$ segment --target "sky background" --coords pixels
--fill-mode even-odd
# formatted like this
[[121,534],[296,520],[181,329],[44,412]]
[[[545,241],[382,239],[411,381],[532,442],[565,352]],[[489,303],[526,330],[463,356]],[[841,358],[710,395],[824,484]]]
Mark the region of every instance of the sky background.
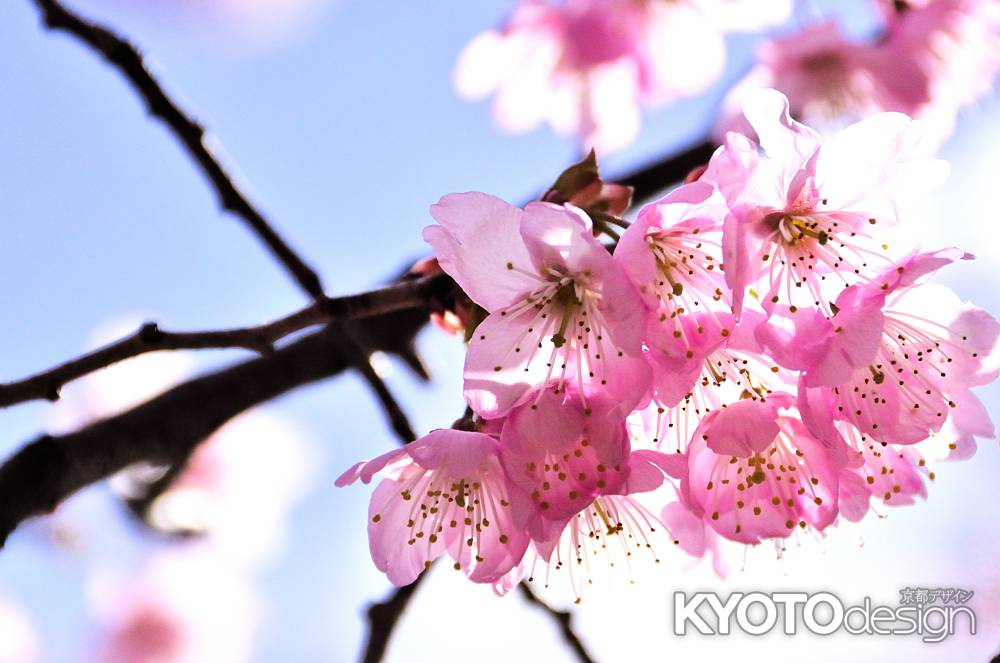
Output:
[[[514,138],[492,128],[488,105],[463,102],[451,90],[450,73],[458,52],[473,35],[502,19],[510,3],[499,0],[382,3],[357,0],[314,0],[297,26],[263,21],[281,34],[174,11],[162,0],[140,10],[122,0],[79,0],[72,6],[112,23],[142,46],[168,90],[212,130],[253,198],[336,294],[367,289],[428,252],[420,237],[429,205],[450,191],[481,190],[520,202],[549,183],[577,155],[575,144],[544,129]],[[236,219],[222,214],[210,188],[168,132],[149,119],[138,98],[119,76],[73,38],[43,31],[32,1],[11,0],[0,5],[0,234],[0,380],[19,378],[82,352],[98,327],[122,317],[157,320],[166,328],[192,330],[256,324],[290,312],[305,303],[297,288]],[[579,629],[598,661],[729,656],[753,661],[805,654],[816,662],[877,654],[884,661],[985,660],[1000,650],[1000,540],[1000,457],[996,442],[984,442],[972,461],[940,466],[928,501],[813,540],[791,541],[782,559],[762,545],[720,581],[709,568],[669,554],[648,582],[597,589],[577,609]],[[391,589],[369,560],[365,530],[368,488],[334,489],[333,480],[346,466],[392,448],[396,442],[363,383],[351,375],[292,392],[266,408],[292,424],[310,451],[311,481],[291,512],[282,552],[255,573],[263,611],[253,639],[253,661],[351,661],[358,656],[364,633],[363,607]],[[915,638],[740,636],[668,636],[670,596],[674,590],[834,590],[849,602],[872,598],[893,605],[905,585],[975,589],[980,634],[929,646]],[[0,595],[22,607],[39,632],[45,661],[86,661],[96,634],[91,589],[107,569],[132,568],[151,551],[164,548],[129,523],[99,486],[73,499],[59,518],[73,527],[73,543],[54,546],[43,524],[20,528],[0,555]],[[390,647],[388,661],[536,658],[571,660],[547,620],[513,596],[503,599],[438,568],[418,592]],[[941,280],[988,310],[1000,312],[998,216],[994,203],[1000,148],[1000,98],[995,94],[964,114],[958,132],[941,154],[953,163],[953,179],[931,197],[913,226],[927,246],[959,245],[980,256],[945,273]],[[726,78],[704,95],[647,115],[639,141],[602,164],[609,175],[702,138],[724,91],[747,67],[756,35],[730,38]],[[402,366],[391,366],[388,379],[420,433],[449,423],[461,413],[461,343],[430,328],[418,340],[435,380],[423,386]],[[0,452],[8,454],[53,423],[51,404],[25,404],[0,412]],[[872,29],[872,13],[864,0],[812,2],[799,17],[837,16],[856,34]],[[194,356],[199,372],[246,356],[218,351]],[[1000,415],[999,389],[980,391],[995,419]]]

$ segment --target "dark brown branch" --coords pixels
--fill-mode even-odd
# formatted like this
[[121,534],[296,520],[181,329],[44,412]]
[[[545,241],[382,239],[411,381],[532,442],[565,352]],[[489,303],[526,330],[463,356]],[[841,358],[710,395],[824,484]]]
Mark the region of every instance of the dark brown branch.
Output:
[[[359,294],[333,298],[323,296],[310,305],[288,316],[260,326],[203,332],[171,332],[160,330],[155,323],[147,323],[132,335],[37,375],[18,381],[0,385],[0,407],[37,399],[57,400],[60,390],[66,383],[125,359],[150,352],[168,350],[243,348],[266,354],[273,352],[275,343],[293,333],[323,323],[381,315],[395,310],[411,308],[439,308],[455,285],[444,273],[402,282],[383,288]],[[359,368],[375,389],[383,404],[390,397],[384,385],[380,383],[367,361],[370,352],[362,353],[357,349],[358,341],[345,337],[344,341],[359,356]],[[385,404],[395,429],[400,432],[402,424],[398,407]]]
[[573,652],[580,663],[596,663],[572,628],[572,613],[554,609],[538,596],[534,592],[526,583],[522,582],[519,586],[519,590],[525,600],[546,612],[556,623],[562,637],[566,644]]
[[356,338],[368,338],[369,349],[397,353],[409,347],[416,332],[427,322],[428,306],[394,310],[379,316],[340,323],[291,342],[268,355],[228,367],[184,383],[132,409],[62,436],[44,436],[26,445],[0,467],[0,546],[17,526],[29,517],[51,512],[62,500],[88,485],[104,479],[134,463],[143,462],[173,466],[185,462],[195,447],[231,418],[252,407],[301,386],[336,375],[356,365],[357,358],[345,350],[342,325]]
[[692,170],[707,163],[715,150],[715,144],[709,140],[705,140],[680,152],[646,164],[632,171],[608,180],[618,183],[633,186],[633,203],[639,203],[650,198],[668,187],[682,182]]
[[407,444],[415,440],[417,436],[413,430],[407,416],[384,382],[371,364],[370,360],[373,349],[365,338],[346,327],[338,327],[339,331],[343,334],[341,343],[347,352],[347,356],[353,358],[353,364],[375,393],[400,443]]
[[367,611],[369,624],[368,637],[362,657],[363,663],[379,663],[383,658],[395,627],[421,582],[428,574],[423,572],[413,583],[395,589],[389,597],[383,602],[370,605]]
[[124,76],[144,99],[151,114],[161,119],[183,145],[210,181],[217,193],[223,208],[241,218],[261,240],[307,293],[313,298],[321,297],[324,291],[318,276],[277,233],[264,216],[238,187],[212,150],[205,143],[205,129],[174,101],[151,73],[137,48],[105,27],[87,21],[70,12],[57,0],[34,0],[43,13],[45,23],[50,29],[68,31],[98,52]]

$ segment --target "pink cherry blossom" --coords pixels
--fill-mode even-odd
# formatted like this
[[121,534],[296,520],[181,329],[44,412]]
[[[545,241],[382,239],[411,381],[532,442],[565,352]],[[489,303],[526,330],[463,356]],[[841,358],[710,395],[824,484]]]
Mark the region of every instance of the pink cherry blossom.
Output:
[[821,531],[832,523],[837,516],[838,468],[833,455],[824,443],[813,437],[795,416],[781,412],[793,403],[791,395],[773,394],[766,400],[741,402],[738,412],[728,413],[728,408],[708,414],[693,437],[686,453],[689,460],[688,476],[682,481],[682,493],[719,535],[738,542],[755,543],[765,539],[788,537],[796,527],[811,527]]
[[599,393],[585,399],[578,389],[549,387],[512,411],[503,426],[500,453],[503,465],[511,481],[525,498],[514,502],[524,504],[519,520],[536,539],[547,538],[552,527],[561,530],[564,523],[601,495],[619,493],[628,478],[629,439],[625,421],[627,413],[615,400]]
[[231,420],[200,445],[177,478],[150,506],[147,518],[152,525],[165,531],[205,534],[214,547],[224,552],[231,562],[241,561],[253,566],[272,559],[280,552],[285,536],[285,520],[290,509],[310,487],[312,461],[309,445],[302,432],[289,421],[264,409],[253,409]]
[[869,508],[870,499],[874,498],[887,506],[904,506],[913,504],[917,498],[926,498],[927,491],[924,479],[934,479],[934,474],[928,470],[925,460],[917,448],[909,446],[885,444],[869,437],[851,425],[843,422],[837,422],[837,430],[848,446],[848,466],[842,469],[839,477],[841,513],[847,520],[860,521]]
[[[738,323],[732,314],[704,314],[683,316],[681,323],[686,332],[680,334],[671,330],[657,318],[651,318],[647,326],[647,356],[654,369],[654,392],[652,404],[639,415],[647,437],[659,447],[669,442],[675,451],[682,452],[704,416],[721,407],[747,398],[754,400],[765,398],[770,392],[794,389],[796,375],[773,362],[772,358],[762,352],[755,333],[764,320],[762,314],[748,310]],[[687,342],[684,338],[690,338],[697,342]]]
[[740,101],[749,90],[774,87],[789,98],[791,115],[802,122],[823,129],[836,129],[880,112],[895,111],[912,115],[930,99],[926,73],[910,58],[900,57],[873,43],[853,41],[845,37],[835,21],[825,21],[787,36],[768,41],[759,48],[756,65],[727,95],[716,131],[720,139],[729,131],[737,131],[756,139],[753,129],[742,116]]
[[759,90],[745,95],[744,112],[760,139],[761,155],[756,144],[739,134],[729,133],[726,145],[715,154],[701,180],[717,184],[731,211],[724,224],[722,245],[726,282],[733,291],[734,312],[741,312],[746,291],[759,283],[761,301],[768,311],[781,301],[794,310],[814,306],[829,312],[825,283],[829,276],[841,284],[863,281],[892,262],[871,233],[898,221],[900,200],[915,190],[924,190],[942,181],[947,174],[946,163],[918,156],[919,129],[905,115],[890,113],[876,115],[844,129],[825,141],[813,130],[791,119],[787,97],[773,90]]
[[579,603],[585,586],[593,583],[595,576],[608,572],[611,576],[632,575],[644,564],[657,565],[664,547],[680,546],[687,550],[697,550],[706,546],[703,534],[691,531],[682,525],[674,532],[639,498],[642,494],[658,490],[664,483],[665,476],[672,471],[673,458],[653,450],[638,450],[630,454],[622,474],[624,478],[612,492],[609,485],[598,496],[568,517],[549,522],[546,530],[534,538],[521,564],[494,585],[501,595],[523,580],[529,583],[539,581],[547,588],[564,577]]
[[[561,3],[528,0],[521,2],[504,28],[481,33],[465,48],[456,67],[455,80],[459,92],[468,98],[480,98],[496,91],[494,114],[499,125],[509,131],[528,131],[544,121],[562,133],[579,135],[584,145],[604,152],[620,148],[632,142],[640,126],[639,103],[659,105],[704,89],[721,73],[725,51],[714,2],[669,3],[647,0],[612,2],[605,0],[571,0]],[[788,2],[770,2],[780,10]]]
[[631,225],[623,234],[614,254],[649,307],[667,317],[680,329],[677,319],[685,313],[700,313],[727,309],[721,267],[721,233],[725,207],[712,186],[702,181],[681,186],[659,201],[645,206]]
[[465,367],[465,396],[475,411],[486,419],[503,415],[519,402],[534,385],[554,380],[560,387],[572,381],[589,391],[592,385],[620,400],[626,408],[634,407],[648,395],[649,370],[641,355],[641,338],[646,309],[621,267],[593,235],[588,217],[575,207],[533,202],[522,210],[487,194],[449,194],[430,210],[438,223],[425,229],[424,238],[432,245],[442,268],[451,275],[471,299],[490,312],[472,336]]
[[[832,418],[844,419],[877,441],[911,445],[941,431],[947,421],[955,444],[967,449],[976,436],[993,436],[988,416],[968,389],[996,378],[1000,323],[980,309],[960,301],[947,287],[922,282],[932,273],[963,254],[953,249],[915,255],[868,283],[845,290],[836,301],[837,313],[827,321],[803,320],[817,346],[809,351],[811,363],[805,366],[798,401],[805,422],[817,436],[829,438]],[[765,345],[781,346],[780,334],[761,334]],[[782,337],[793,347],[801,333]]]
[[915,87],[921,81],[928,101],[911,113],[928,125],[930,145],[936,149],[951,135],[959,110],[988,94],[1000,68],[1000,7],[992,0],[916,0],[905,3],[905,9],[897,9],[887,12],[887,36],[877,47],[883,53],[887,69],[898,67],[902,62],[907,69],[917,69],[922,78],[908,82]]
[[239,663],[250,659],[253,632],[258,619],[259,604],[247,579],[218,556],[189,548],[154,555],[137,575],[97,587],[92,596],[101,622],[95,660],[105,663],[193,663],[209,660],[225,663]]
[[454,565],[475,582],[495,582],[520,562],[528,542],[527,533],[515,524],[510,492],[499,459],[499,445],[495,437],[483,433],[452,430],[435,430],[417,441],[367,462],[358,463],[336,480],[339,487],[359,479],[367,484],[378,471],[386,470],[390,473],[375,489],[370,502],[368,532],[371,554],[376,566],[398,587],[411,583],[438,557],[446,553],[454,560]]
[[879,38],[856,41],[845,38],[835,22],[829,21],[810,26],[792,35],[768,41],[759,49],[757,64],[728,95],[716,131],[720,139],[728,131],[739,131],[753,138],[753,130],[740,116],[740,101],[747,90],[770,86],[789,96],[793,117],[824,130],[832,130],[879,112],[898,111],[920,120],[924,124],[923,152],[936,152],[952,133],[959,110],[987,94],[1000,68],[1000,8],[991,0],[919,0],[901,3],[880,0],[878,4],[887,19],[883,34]]

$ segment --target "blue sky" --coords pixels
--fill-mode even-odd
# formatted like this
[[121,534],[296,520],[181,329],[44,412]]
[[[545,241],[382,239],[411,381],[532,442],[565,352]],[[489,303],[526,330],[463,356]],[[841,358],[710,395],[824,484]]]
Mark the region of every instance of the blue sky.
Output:
[[[519,202],[545,185],[576,155],[575,145],[544,130],[514,138],[493,130],[487,105],[464,103],[450,89],[450,71],[459,50],[475,33],[498,21],[509,7],[505,1],[384,3],[338,0],[293,38],[261,48],[236,43],[226,32],[192,37],[167,14],[149,14],[78,0],[82,11],[114,21],[149,53],[167,88],[215,132],[249,190],[288,240],[319,270],[330,293],[345,293],[371,287],[427,251],[420,237],[429,205],[450,191],[482,190]],[[32,1],[13,0],[0,7],[0,89],[6,101],[0,114],[0,308],[6,315],[0,330],[0,379],[17,378],[79,353],[96,326],[125,313],[144,315],[175,329],[204,329],[259,323],[302,305],[302,295],[236,219],[221,214],[212,191],[164,128],[150,120],[126,83],[74,39],[42,30]],[[344,467],[390,448],[395,442],[361,381],[349,376],[298,391],[272,405],[306,432],[320,452],[316,485],[294,510],[284,555],[259,577],[268,608],[257,636],[255,661],[353,661],[361,644],[363,606],[389,589],[369,561],[364,533],[367,490],[335,490],[331,482]],[[994,563],[999,461],[996,443],[984,443],[974,461],[944,469],[929,501],[866,527],[864,552],[841,539],[820,561],[759,562],[734,580],[745,588],[773,579],[889,595],[906,582],[971,583]],[[0,555],[0,592],[21,601],[44,635],[48,661],[78,661],[90,635],[83,591],[88,558],[141,555],[142,535],[122,521],[98,488],[86,494],[90,548],[85,555],[53,550],[20,531]],[[997,280],[995,213],[987,204],[995,189],[1000,101],[995,95],[968,113],[945,155],[954,162],[955,177],[928,207],[928,243],[957,243],[981,252],[981,261],[955,269],[944,281],[985,307],[1000,312],[1000,295],[988,286]],[[431,660],[477,648],[485,661],[556,647],[550,627],[535,615],[442,575],[426,585],[390,654],[396,660]],[[733,38],[726,80],[705,95],[648,115],[638,144],[605,162],[611,173],[702,137],[725,86],[745,70],[754,37]],[[399,368],[389,378],[420,431],[447,424],[461,411],[461,345],[429,329],[419,340],[437,380],[426,387]],[[648,632],[612,645],[601,624],[615,624],[628,610],[598,601],[580,610],[596,651],[607,660],[661,646],[664,657],[687,646]],[[1,413],[0,451],[9,452],[43,428],[49,405],[28,403]],[[668,589],[715,582],[699,568],[686,575],[671,575],[640,596],[613,595],[651,608],[644,615],[665,615]],[[839,14],[858,33],[870,28],[870,12],[863,1],[814,3],[824,12]],[[1000,644],[996,613],[988,633],[954,650],[982,657]],[[701,650],[720,655],[729,646],[754,659],[766,652],[755,640],[733,640]],[[929,650],[895,643],[885,647],[886,660],[925,660]],[[196,358],[205,368],[241,358],[241,353],[211,353]],[[998,580],[979,577],[983,593],[1000,596]],[[520,636],[517,642],[483,626],[489,620]],[[835,651],[856,655],[861,643],[836,641]],[[995,415],[997,389],[983,395]]]

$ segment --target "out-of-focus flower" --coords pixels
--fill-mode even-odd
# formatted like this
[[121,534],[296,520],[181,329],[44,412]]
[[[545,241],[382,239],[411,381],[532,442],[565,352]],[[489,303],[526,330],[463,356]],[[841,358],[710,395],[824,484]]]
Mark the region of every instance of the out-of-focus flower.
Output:
[[180,475],[150,505],[147,517],[153,526],[168,532],[206,534],[233,562],[240,560],[251,565],[266,561],[278,552],[284,539],[285,523],[290,507],[306,492],[312,477],[310,451],[301,433],[289,422],[274,414],[258,409],[246,412],[230,421],[199,446]]
[[756,66],[726,95],[716,132],[720,142],[727,131],[738,131],[752,138],[757,137],[742,113],[741,101],[749,91],[761,88],[774,88],[784,93],[789,100],[791,116],[820,130],[834,130],[880,112],[897,111],[912,115],[931,99],[926,75],[912,58],[900,57],[890,60],[885,49],[870,43],[850,40],[842,34],[836,21],[826,21],[788,36],[765,42],[758,50]]
[[[270,45],[289,38],[307,26],[310,19],[337,0],[151,0],[140,4],[123,0],[84,0],[87,4],[108,9],[116,14],[141,14],[141,18],[155,21],[158,28],[185,32],[185,36],[212,37],[212,47],[244,49]],[[229,38],[220,40],[220,34]]]
[[[232,560],[253,564],[264,561],[278,549],[283,533],[282,523],[290,507],[309,485],[311,461],[309,447],[302,433],[281,417],[256,408],[234,418],[202,443],[176,478],[150,505],[146,516],[151,525],[168,532],[211,535],[216,544],[227,550]],[[53,409],[53,429],[70,430],[130,408],[170,388],[193,372],[193,361],[180,352],[147,354],[115,364],[68,386],[63,397]],[[111,479],[112,489],[127,499],[141,498],[149,484],[162,477],[168,468],[142,464],[126,469]],[[125,335],[138,326],[123,320],[105,326],[96,335],[97,345]]]
[[32,623],[19,607],[6,599],[0,599],[0,663],[34,663],[41,660],[41,649],[38,635]]
[[441,266],[474,301],[490,313],[473,334],[465,366],[466,396],[475,411],[486,419],[504,415],[524,398],[533,384],[555,380],[560,387],[572,380],[584,387],[594,386],[620,400],[629,408],[645,398],[648,388],[648,368],[641,356],[641,333],[646,310],[620,266],[594,236],[589,217],[575,207],[536,202],[522,210],[487,194],[468,193],[445,196],[431,211],[438,224],[425,228],[424,237],[433,247]]
[[[788,1],[731,3],[718,0],[679,2],[663,2],[656,0],[571,0],[560,3],[528,0],[520,3],[504,28],[482,32],[462,52],[455,71],[456,86],[462,95],[473,99],[496,93],[494,115],[498,124],[507,131],[527,131],[546,121],[559,132],[579,136],[583,145],[603,153],[623,147],[633,140],[640,128],[640,105],[661,105],[707,88],[721,72],[726,52],[721,32],[738,24],[759,25],[761,21],[780,21],[787,17],[790,6]],[[733,9],[746,10],[752,5],[763,6],[763,11],[733,13]]]
[[740,103],[747,91],[763,87],[776,88],[789,97],[792,117],[823,130],[833,130],[878,112],[893,111],[905,113],[925,124],[922,149],[928,153],[938,150],[951,134],[959,111],[987,93],[1000,68],[1000,7],[992,0],[924,0],[913,2],[879,2],[887,19],[883,36],[869,41],[853,41],[843,37],[835,22],[824,22],[792,35],[766,42],[759,50],[757,65],[727,96],[715,133],[720,140],[727,131],[739,131],[753,137],[753,130],[741,118]]
[[92,599],[101,624],[94,659],[100,663],[199,663],[203,661],[217,661],[221,663],[240,663],[250,658],[258,611],[257,599],[243,575],[223,559],[195,546],[153,556],[139,575],[116,585],[92,587]]

